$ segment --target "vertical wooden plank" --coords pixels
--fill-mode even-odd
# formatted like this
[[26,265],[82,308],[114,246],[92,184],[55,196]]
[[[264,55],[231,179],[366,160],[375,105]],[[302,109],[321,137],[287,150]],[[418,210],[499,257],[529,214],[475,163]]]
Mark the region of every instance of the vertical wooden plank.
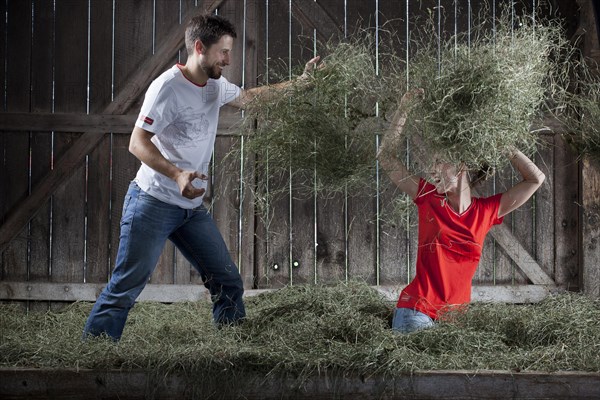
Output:
[[[0,223],[3,223],[5,219],[7,210],[6,203],[6,198],[7,188],[5,184],[5,156],[7,147],[6,144],[6,134],[4,131],[0,131],[0,166],[2,166],[0,173]],[[8,45],[7,40],[8,27],[6,22],[6,18],[0,18],[0,34],[2,35],[0,38],[0,53],[3,59],[3,60],[7,60],[7,49]],[[7,112],[6,91],[5,85],[7,74],[4,61],[0,64],[0,81],[2,84],[2,89],[0,99],[0,108],[3,112]],[[0,252],[0,279],[4,279],[4,252]],[[1,15],[6,15],[8,7],[6,2],[1,2],[0,7],[0,11]]]
[[[581,290],[580,262],[582,261],[581,233],[583,228],[581,200],[579,196],[581,182],[580,170],[581,166],[576,155],[565,141],[563,135],[557,134],[555,138],[554,167],[554,202],[555,214],[554,227],[555,235],[554,239],[555,249],[555,281],[558,286],[570,290]],[[565,33],[566,37],[572,37],[575,33],[579,26],[579,2],[561,1],[556,4],[556,14],[564,18]]]
[[583,161],[581,176],[581,191],[583,209],[582,222],[582,237],[581,241],[582,251],[582,271],[580,274],[580,285],[584,292],[589,296],[596,298],[600,297],[600,272],[598,266],[600,263],[600,253],[599,249],[600,237],[600,162],[589,157],[585,157]]
[[[489,233],[485,240],[481,258],[478,269],[474,278],[474,284],[511,284],[513,276],[513,263],[503,250],[500,247]],[[479,189],[482,196],[490,196],[503,191],[512,184],[512,171],[508,168],[497,171],[495,175],[482,184]],[[510,214],[504,217],[504,224],[508,226],[512,226],[512,217]],[[497,15],[502,6],[498,3],[502,1],[493,0]],[[491,14],[494,11],[490,10]]]
[[[362,280],[370,284],[376,284],[377,252],[377,237],[376,192],[369,190],[364,193],[356,194],[347,199],[348,220],[347,233],[348,253],[348,262],[347,273],[350,279]],[[355,29],[354,22],[363,20],[362,27],[375,26],[375,1],[347,0],[347,20],[352,21],[347,28]],[[373,143],[373,159],[375,163],[376,143],[374,138]],[[374,182],[377,177],[373,177]]]
[[[292,280],[293,284],[310,283],[332,283],[345,278],[345,235],[343,213],[344,202],[343,195],[326,198],[322,196],[313,197],[305,193],[310,190],[294,191],[292,206]],[[312,57],[316,47],[317,54],[324,56],[319,48],[319,43],[315,43],[315,36],[320,37],[322,31],[335,31],[337,27],[331,27],[331,19],[321,20],[316,13],[322,5],[316,2],[312,7],[297,3],[292,3],[292,20],[291,33],[293,42],[292,47],[292,67],[301,68],[306,61]],[[309,172],[306,182],[303,186],[313,187],[315,180],[320,178]]]
[[[145,7],[154,7],[154,10],[148,10],[149,23],[144,26],[154,26],[154,36],[150,38],[155,43],[160,42],[161,40],[173,25],[179,24],[179,4],[172,1],[159,0],[151,4],[145,5]],[[163,284],[174,283],[175,277],[175,271],[176,249],[171,241],[167,241],[164,247],[155,270],[149,282]],[[171,66],[177,62],[175,56],[171,61]],[[181,34],[183,35],[184,28],[181,26]]]
[[[89,155],[88,166],[87,217],[87,239],[86,244],[87,264],[85,280],[91,283],[106,282],[110,272],[111,258],[110,239],[111,233],[110,228],[111,184],[110,180],[111,152],[111,146],[110,133],[107,133],[95,150]],[[100,0],[92,0],[90,4],[90,34],[89,109],[90,113],[99,113],[111,100],[112,70],[112,2]]]
[[[114,29],[113,33],[114,47],[113,61],[114,65],[113,92],[114,97],[127,86],[129,75],[134,72],[138,64],[152,52],[152,38],[151,29],[152,15],[150,7],[142,7],[139,1],[117,2],[113,11],[114,17]],[[120,222],[122,215],[124,198],[130,183],[134,178],[141,163],[128,151],[129,135],[119,134],[111,135],[112,159],[111,204],[111,238],[110,242],[113,266],[118,250],[120,239]],[[133,113],[138,112],[138,108],[134,106],[131,111]]]
[[[535,197],[534,197],[505,217],[505,224],[509,225],[515,238],[522,244],[525,250],[535,257],[533,246],[533,214]],[[505,279],[496,279],[496,283],[501,284],[501,283],[526,284],[527,278],[511,259],[510,268],[508,263],[505,265],[506,269],[501,269],[497,268],[496,275]],[[504,173],[505,179],[501,184],[501,188],[496,191],[506,191],[520,180],[520,175],[510,167],[506,168],[511,170]],[[505,254],[503,248],[499,251]],[[512,180],[510,177],[512,171]],[[510,275],[510,282],[508,280]]]
[[[509,283],[512,279],[512,264],[508,258],[496,248],[495,240],[489,234],[485,240],[479,265],[473,280],[474,284],[491,284],[500,282]],[[477,25],[481,23],[481,18],[491,18],[492,8],[486,9],[487,4],[480,2],[459,2],[456,7],[452,12],[456,12],[456,30],[458,34],[465,33],[469,34],[469,28]],[[492,196],[504,186],[504,182],[508,179],[510,185],[511,174],[510,169],[503,171],[497,171],[496,175],[475,188],[479,190],[480,197],[485,197]],[[504,222],[510,224],[511,217],[509,215]],[[474,32],[471,32],[471,38]]]
[[[53,2],[37,1],[34,4],[33,36],[32,45],[37,51],[32,52],[32,62],[31,69],[36,72],[32,74],[31,112],[51,112],[53,107],[52,93],[53,83],[54,48],[53,44],[54,28],[54,11]],[[30,221],[30,254],[29,277],[31,281],[45,281],[49,280],[50,254],[50,201],[47,201],[40,212]],[[32,132],[30,141],[31,161],[31,182],[32,188],[36,187],[40,180],[51,167],[52,132]],[[48,302],[29,302],[29,310],[48,310]]]
[[[176,247],[175,249],[174,260],[174,284],[187,284],[191,282],[193,276],[195,280],[194,282],[200,283],[201,281],[199,274],[192,266],[191,264]],[[188,10],[195,7],[195,0],[187,0],[185,1],[181,1],[181,9],[178,15],[178,21],[181,20],[181,31],[183,36],[188,21],[182,20],[183,16],[187,14]],[[184,46],[180,50],[177,59],[173,62],[185,63],[187,59],[187,51]]]
[[[55,61],[55,112],[86,112],[88,48],[87,39],[87,26],[88,10],[87,3],[74,0],[56,0]],[[53,197],[52,224],[52,252],[51,279],[55,282],[84,282],[85,202],[86,180],[85,164],[82,164],[67,182],[56,191]],[[56,132],[54,144],[54,160],[60,159],[61,154],[72,144],[79,134]]]
[[[317,277],[316,265],[315,230],[319,224],[316,217],[315,197],[306,189],[292,189],[291,213],[291,228],[291,279],[293,284],[315,283]],[[314,42],[313,38],[314,28],[304,16],[292,4],[292,13],[291,24],[288,28],[291,35],[291,58],[288,62],[295,71],[313,56]],[[314,186],[312,170],[306,181],[305,185]],[[296,186],[299,182],[295,179],[292,186]]]
[[[153,48],[153,1],[141,0],[129,0],[124,2],[119,0],[115,2],[115,38],[114,71],[115,77],[114,88],[115,94],[128,85],[130,77],[136,74],[138,66],[151,56]],[[143,95],[132,104],[130,112],[138,111],[143,101]]]
[[[417,219],[416,206],[412,205],[407,215],[402,217],[408,217],[413,229],[405,225],[398,218],[393,219],[390,211],[394,200],[404,195],[389,179],[382,168],[381,172],[382,178],[380,182],[382,188],[380,197],[381,201],[381,209],[384,217],[380,229],[380,264],[379,269],[380,283],[384,285],[403,284],[408,284],[414,271],[415,266],[410,257],[411,237],[416,237],[417,233],[416,229]],[[395,50],[400,57],[405,58],[407,42],[406,31],[407,24],[411,24],[406,17],[406,1],[397,3],[380,2],[382,23],[392,20],[398,21],[392,24],[392,28],[398,37],[399,41]],[[404,149],[404,156],[403,162],[407,164],[406,149]],[[389,110],[381,110],[385,113]]]
[[555,146],[554,135],[542,135],[540,138],[540,143],[534,162],[546,176],[546,180],[536,193],[535,199],[534,228],[534,257],[538,263],[549,276],[554,278],[556,274],[555,249],[555,223],[556,219],[555,210],[554,186],[555,184],[554,169],[555,163],[554,157],[555,151]]
[[[0,2],[0,15],[5,16],[4,18],[0,18],[0,55],[3,60],[7,60],[7,46],[8,48],[7,38],[8,28],[6,18],[8,8],[7,5],[7,1],[4,2]],[[6,66],[3,61],[0,65],[0,81],[2,89],[0,99],[0,110],[6,111],[5,86],[5,80],[7,76]],[[4,155],[4,149],[3,140],[0,141],[0,154]],[[0,193],[4,193],[2,184],[2,180],[0,178]],[[0,204],[4,204],[1,201],[4,198],[0,195]],[[0,131],[0,139],[3,137],[3,132]],[[2,214],[2,209],[0,209],[0,217]]]
[[[495,240],[489,233],[485,241],[482,256],[479,267],[474,279],[475,284],[492,284],[504,285],[513,283],[513,276],[514,264],[505,251]],[[479,188],[481,197],[487,197],[495,194],[504,192],[513,185],[513,172],[511,167],[508,166],[496,171],[495,176],[485,181]],[[505,215],[503,224],[512,230],[513,222],[513,213]]]
[[[240,212],[243,193],[240,189],[242,162],[239,156],[226,156],[232,152],[237,152],[241,147],[241,136],[217,136],[213,155],[214,171],[213,184],[213,217],[225,241],[232,259],[237,265],[244,280],[244,287],[252,286],[253,265],[249,266],[241,264],[240,251]],[[218,8],[217,13],[232,22],[236,29],[237,37],[234,41],[233,51],[230,64],[224,71],[224,76],[231,82],[239,86],[246,82],[243,74],[245,70],[244,47],[244,2],[226,2]],[[221,117],[234,116],[240,116],[239,110],[225,105],[220,111]],[[249,271],[249,275],[244,274]]]
[[[237,157],[233,158],[225,165],[221,163],[229,152],[239,150],[241,145],[241,138],[233,136],[221,136],[216,139],[214,154],[215,174],[213,187],[215,200],[213,207],[215,220],[226,242],[232,259],[240,269],[244,267],[238,264],[240,250],[238,240],[241,195],[240,186],[241,159]],[[231,64],[224,72],[224,76],[231,82],[239,86],[243,84],[243,71],[245,67],[245,61],[243,56],[244,48],[244,2],[226,2],[215,12],[231,21],[236,28],[237,37],[234,42]],[[224,118],[229,115],[241,115],[237,109],[226,106],[221,109],[221,114]]]
[[[179,23],[181,15],[180,12],[180,6],[179,1],[165,0],[155,0],[154,6],[155,10],[155,34],[154,38],[155,44],[159,43],[166,35],[173,26],[180,25],[181,35],[184,35],[185,29],[185,25]],[[177,55],[171,59],[170,65],[173,65],[179,61],[179,56]]]
[[[8,2],[6,33],[6,47],[5,110],[11,112],[26,112],[30,111],[31,65],[31,37],[32,5],[31,1],[22,1],[14,0]],[[3,221],[8,212],[21,200],[28,195],[29,167],[29,134],[25,132],[3,132],[3,138],[5,149],[0,170],[0,178],[4,190],[0,193],[2,209],[0,213]],[[1,277],[6,280],[26,280],[28,276],[28,230],[26,226],[7,248],[2,253]]]
[[[272,287],[279,287],[285,284],[286,278],[282,280],[284,274],[281,269],[272,267],[283,262],[283,250],[284,235],[274,234],[272,222],[267,215],[264,215],[257,204],[255,211],[255,221],[256,227],[254,235],[255,239],[254,251],[255,257],[255,284],[257,288]],[[273,40],[282,39],[273,34],[273,4],[263,0],[259,0],[260,16],[256,23],[259,28],[257,44],[257,62],[258,84],[265,85],[276,82],[272,76],[273,63],[270,52],[278,49],[273,46]],[[270,179],[270,184],[274,177],[255,177],[255,179]],[[278,249],[277,253],[273,254],[273,249]],[[286,203],[279,202],[282,207]]]
[[558,286],[571,290],[579,290],[579,235],[580,223],[579,219],[580,205],[578,196],[579,180],[579,166],[576,157],[562,136],[557,134],[555,138],[554,157],[554,201],[555,213],[554,226],[555,236],[554,240],[555,250],[555,280]]
[[318,196],[317,211],[317,246],[316,250],[317,266],[317,282],[321,284],[332,284],[346,280],[346,244],[345,213],[345,197],[343,193],[339,193],[330,197],[322,196]]
[[[269,271],[270,255],[270,239],[266,217],[262,215],[256,203],[255,218],[255,231],[254,258],[255,281],[254,283],[257,288],[267,287],[269,283],[268,277],[270,273]],[[257,35],[257,85],[267,85],[270,74],[268,70],[271,67],[270,60],[267,59],[269,55],[269,50],[268,46],[270,27],[267,18],[269,11],[266,0],[258,0],[258,11],[256,15],[256,24],[258,28]],[[261,178],[255,177],[254,183]],[[250,166],[254,171],[254,164]]]
[[[290,209],[285,177],[268,176],[268,183],[271,194],[275,191],[285,190],[286,192],[276,198],[270,197],[268,214],[263,217],[266,252],[265,256],[257,261],[257,282],[260,287],[269,287],[274,288],[283,286],[290,283],[291,265],[289,261],[290,245],[289,238],[290,232],[289,217]],[[269,59],[268,78],[270,84],[279,81],[273,71],[283,72],[282,60],[287,63],[289,46],[288,41],[289,29],[288,25],[289,15],[288,1],[284,0],[269,1],[268,8],[265,4],[266,19],[269,27],[265,34],[266,48]]]
[[[317,283],[331,284],[348,279],[347,268],[348,259],[347,246],[347,228],[346,224],[347,206],[347,196],[344,192],[330,196],[320,195],[317,200],[317,245],[316,249],[317,267]],[[317,30],[317,35],[325,40],[339,40],[335,37],[331,38],[327,37],[328,31],[338,36],[340,41],[344,37],[346,5],[342,2],[317,1],[317,6],[322,9],[323,13],[307,16],[313,23]],[[317,47],[317,53],[322,57],[327,56]]]
[[[508,284],[512,283],[513,275],[513,263],[503,250],[500,247],[492,236],[488,234],[485,240],[479,266],[474,278],[474,284]],[[487,180],[479,188],[481,197],[487,197],[503,191],[512,185],[512,171],[509,167],[502,170],[497,170],[495,175]],[[507,215],[504,219],[504,224],[512,227],[512,215]],[[457,26],[466,26],[470,23],[465,20],[460,25],[457,21]],[[472,13],[471,18],[477,19],[477,14]],[[463,16],[468,13],[459,11]],[[490,14],[489,18],[494,17]],[[490,13],[494,11],[490,9]],[[494,3],[499,3],[495,0]]]
[[[535,194],[530,200],[513,212],[513,233],[515,237],[523,246],[535,259],[534,232],[534,217],[535,204],[538,194]],[[514,267],[513,282],[516,284],[526,284],[528,281],[526,277],[519,268]],[[531,1],[525,1],[523,5],[523,11],[519,10],[518,16],[528,15],[532,15]],[[521,177],[516,170],[514,173],[514,184],[521,180]]]
[[[240,148],[241,138],[234,136],[218,136],[215,142],[214,155],[215,171],[212,180],[213,200],[214,200],[211,212],[214,220],[217,225],[226,244],[232,259],[237,265],[239,252],[238,243],[238,225],[240,197],[239,184],[241,163],[239,157],[228,156],[230,152]],[[223,110],[225,114],[233,110]],[[222,162],[227,156],[227,161],[226,163]],[[238,84],[240,79],[236,79],[238,82],[233,81]]]
[[[414,227],[417,223],[417,216],[416,207],[414,204],[402,216],[398,215],[384,215],[384,220],[381,225],[380,242],[381,246],[380,271],[380,284],[384,285],[405,284],[409,283],[414,273],[415,265],[411,261],[409,249],[411,245],[411,239],[410,235],[416,235],[416,231]],[[398,197],[405,195],[390,182],[386,179],[381,180],[384,186],[381,196],[383,212],[392,207],[391,202]],[[402,218],[407,218],[413,228],[404,224]]]
[[[252,194],[253,186],[247,184],[243,187],[242,208],[240,261],[241,273],[244,280],[244,286],[247,288],[253,288],[256,277],[254,246],[255,240],[254,233],[255,229],[254,200]],[[246,6],[245,21],[246,25],[245,44],[245,57],[244,61],[245,65],[244,71],[245,75],[245,88],[247,89],[258,86],[258,48],[260,25],[263,21],[263,11],[260,0],[246,0]],[[243,167],[246,175],[253,181],[253,176],[254,156],[246,151],[244,155],[245,162]]]
[[[128,85],[128,77],[136,71],[138,65],[150,56],[152,52],[152,3],[147,1],[134,0],[124,2],[120,1],[115,2],[114,19],[114,97]],[[112,213],[111,218],[111,249],[113,256],[113,262],[118,250],[123,201],[130,182],[132,182],[141,163],[128,151],[129,135],[112,134],[112,168],[113,172],[111,194]],[[138,103],[129,112],[136,113],[140,110]]]
[[[293,194],[292,201],[292,221],[291,225],[292,235],[292,240],[291,244],[292,248],[291,269],[292,276],[291,281],[293,285],[312,284],[316,283],[317,277],[315,267],[316,250],[315,247],[315,236],[314,231],[316,222],[315,219],[315,212],[314,197],[300,196]],[[293,190],[292,193],[297,193]]]
[[[292,284],[314,284],[320,281],[330,280],[330,275],[335,275],[336,265],[319,257],[318,250],[326,254],[327,245],[336,248],[335,232],[328,232],[330,228],[336,230],[335,226],[327,227],[328,219],[320,220],[318,214],[318,204],[319,200],[323,201],[312,189],[315,183],[314,171],[309,171],[305,177],[304,187],[292,190],[292,268]],[[292,68],[296,69],[306,61],[313,57],[316,44],[314,38],[316,23],[310,16],[306,16],[292,4],[292,18],[290,30],[292,38]],[[299,182],[295,179],[293,183],[295,187]],[[292,164],[292,170],[296,169]],[[326,238],[326,234],[332,237]]]
[[[600,253],[599,249],[600,231],[600,162],[587,156],[583,160],[581,172],[580,191],[582,208],[581,251],[581,263],[580,286],[586,294],[596,298],[600,297],[600,271],[598,267],[600,263]],[[598,21],[594,18],[595,14],[591,2],[579,0],[578,3],[581,7],[580,16],[580,26],[586,33],[583,40],[583,54],[587,57],[600,54],[600,37],[595,33]],[[598,60],[596,56],[594,60],[597,64]],[[596,69],[596,77],[600,71]]]

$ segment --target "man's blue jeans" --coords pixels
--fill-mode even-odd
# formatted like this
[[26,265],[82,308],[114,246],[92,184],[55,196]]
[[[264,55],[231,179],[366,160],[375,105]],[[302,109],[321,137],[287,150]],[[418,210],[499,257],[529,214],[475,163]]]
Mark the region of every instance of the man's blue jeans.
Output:
[[242,300],[243,284],[237,267],[232,260],[221,235],[208,212],[203,206],[189,211],[163,202],[143,192],[133,181],[125,197],[122,216],[120,240],[115,267],[110,281],[98,298],[84,327],[84,337],[90,335],[95,336],[105,333],[116,341],[121,337],[127,316],[149,279],[157,263],[167,239],[169,238],[198,271],[213,300],[213,320],[219,326],[238,322],[245,317],[245,308]]
[[416,310],[409,308],[396,308],[394,312],[392,327],[393,331],[397,333],[409,333],[433,327],[434,326],[434,322],[432,318],[425,314]]

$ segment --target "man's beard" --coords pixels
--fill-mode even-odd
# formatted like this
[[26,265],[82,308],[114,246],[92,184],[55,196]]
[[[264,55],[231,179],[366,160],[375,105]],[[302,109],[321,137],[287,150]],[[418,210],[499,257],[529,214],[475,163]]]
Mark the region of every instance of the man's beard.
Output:
[[220,68],[216,65],[208,66],[204,66],[203,64],[202,68],[210,79],[218,79],[221,77],[222,73],[221,68]]

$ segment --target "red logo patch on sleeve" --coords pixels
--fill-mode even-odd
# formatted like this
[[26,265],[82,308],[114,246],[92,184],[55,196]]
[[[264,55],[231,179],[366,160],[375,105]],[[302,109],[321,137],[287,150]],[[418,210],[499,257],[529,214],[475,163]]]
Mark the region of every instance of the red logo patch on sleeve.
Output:
[[141,120],[146,123],[146,124],[151,125],[153,124],[154,120],[149,117],[144,115],[140,115],[139,118]]

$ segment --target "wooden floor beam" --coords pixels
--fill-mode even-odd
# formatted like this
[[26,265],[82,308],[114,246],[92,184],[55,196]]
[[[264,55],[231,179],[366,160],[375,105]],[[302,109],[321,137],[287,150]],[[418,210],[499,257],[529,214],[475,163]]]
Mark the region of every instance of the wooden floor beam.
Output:
[[[105,285],[97,283],[63,283],[41,282],[0,282],[0,300],[17,301],[64,301],[68,302],[81,301],[95,301]],[[538,303],[553,293],[553,287],[540,285],[518,285],[514,286],[506,285],[482,285],[472,287],[472,301],[479,302],[528,303]],[[137,301],[154,301],[168,303],[191,301],[210,300],[209,291],[200,285],[147,284]],[[395,302],[404,285],[396,286],[372,286],[377,290],[389,301]],[[278,289],[263,289],[261,290],[245,290],[245,297],[254,296],[263,293],[273,291]]]
[[[169,373],[157,379],[155,370],[107,370],[40,368],[0,368],[0,397],[7,399],[64,399],[105,398],[134,399],[145,398],[174,399],[191,398],[190,393],[219,393],[220,398],[269,399],[372,399],[558,399],[596,399],[600,397],[600,374],[593,372],[524,372],[489,370],[470,370],[409,371],[392,376],[367,376],[324,369],[309,376],[295,377],[290,374],[266,374],[248,371],[241,373],[233,366],[229,371],[226,367],[221,373],[190,377],[188,371]],[[232,386],[222,382],[236,382]]]

